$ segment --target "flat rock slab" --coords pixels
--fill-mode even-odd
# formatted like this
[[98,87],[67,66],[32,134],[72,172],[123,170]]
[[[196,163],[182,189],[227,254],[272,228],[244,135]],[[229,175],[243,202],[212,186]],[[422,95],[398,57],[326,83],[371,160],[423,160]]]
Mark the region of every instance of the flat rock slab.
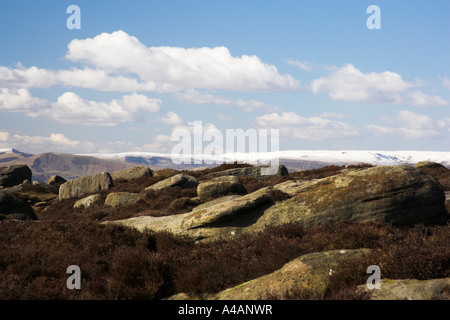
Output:
[[117,207],[123,207],[133,205],[141,201],[145,200],[145,195],[143,194],[134,193],[122,192],[118,192],[114,193],[109,193],[105,200],[105,204],[106,206]]
[[114,181],[121,180],[129,181],[143,177],[151,176],[153,175],[153,171],[149,168],[144,166],[137,166],[133,167],[124,169],[111,173],[111,176]]
[[192,188],[197,187],[199,183],[195,177],[190,176],[183,173],[181,173],[166,179],[158,182],[150,186],[145,188],[145,190],[155,190],[153,191],[161,190],[167,188],[173,187],[188,188]]

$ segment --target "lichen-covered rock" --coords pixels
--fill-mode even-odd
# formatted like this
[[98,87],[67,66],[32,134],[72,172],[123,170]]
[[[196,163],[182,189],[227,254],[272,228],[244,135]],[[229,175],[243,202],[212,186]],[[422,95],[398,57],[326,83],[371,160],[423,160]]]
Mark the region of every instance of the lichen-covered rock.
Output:
[[108,206],[116,207],[133,205],[141,201],[145,200],[145,195],[143,194],[134,193],[122,192],[116,192],[114,193],[109,193],[105,200],[105,205]]
[[0,186],[7,187],[13,187],[21,184],[25,180],[32,181],[32,172],[30,168],[26,165],[13,165],[6,167],[0,167]]
[[238,177],[234,176],[224,176],[220,177],[216,177],[204,182],[200,183],[197,188],[197,194],[201,201],[203,201],[231,194],[242,195],[247,193],[247,191],[243,185],[239,181]]
[[277,204],[266,210],[252,228],[256,230],[262,229],[264,225],[278,225],[295,222],[302,222],[307,227],[315,225],[327,220],[344,221],[382,221],[401,226],[409,226],[419,223],[429,224],[436,223],[444,223],[448,219],[444,201],[445,197],[443,189],[436,179],[424,173],[420,170],[409,166],[388,166],[384,167],[375,167],[362,170],[352,170],[333,176],[313,181],[286,183],[274,187],[290,194],[291,198]]
[[239,168],[235,168],[222,171],[218,172],[214,172],[207,175],[206,176],[208,179],[217,177],[226,176],[236,176],[251,177],[259,179],[264,178],[271,175],[280,176],[284,176],[288,174],[287,168],[283,165],[276,166],[259,166]]
[[[247,215],[247,213],[259,209],[271,201],[269,194],[270,188],[264,188],[247,195],[237,197],[227,201],[219,201],[212,205],[196,208],[192,211],[187,213],[169,216],[156,217],[150,216],[142,216],[121,220],[103,222],[106,224],[116,224],[134,228],[140,231],[148,230],[157,231],[166,231],[181,236],[187,236],[196,239],[201,239],[205,238],[216,239],[222,237],[229,237],[236,234],[232,232],[238,229],[253,222],[253,217]],[[229,226],[227,220],[234,220],[237,225]],[[220,225],[225,222],[225,226]]]
[[[352,250],[335,250],[305,254],[293,260],[274,272],[217,293],[205,295],[199,298],[211,300],[251,300],[288,298],[291,293],[300,293],[312,299],[323,299],[327,290],[330,274],[336,271],[340,263],[346,259],[359,257],[371,253],[370,249],[356,249]],[[173,299],[179,299],[176,295]],[[184,298],[189,299],[185,294]]]
[[75,202],[74,207],[75,208],[84,207],[85,209],[89,207],[93,204],[101,199],[101,195],[99,194],[95,194],[86,197]]
[[173,176],[180,173],[180,171],[178,170],[167,168],[163,169],[153,171],[153,176],[158,177],[163,177],[165,178]]
[[380,289],[368,289],[366,285],[359,286],[360,289],[371,293],[370,298],[372,300],[450,300],[450,278],[444,278],[442,279],[421,280],[411,279],[392,280],[390,279],[381,279],[380,285]]
[[98,174],[82,177],[72,180],[70,180],[61,185],[59,189],[59,200],[71,198],[76,198],[91,193],[95,193],[103,190],[107,190],[111,189],[114,185],[111,175],[107,172],[103,172]]
[[20,199],[12,195],[0,191],[0,219],[10,219],[27,220],[29,219],[34,220],[38,219],[34,211],[27,203]]
[[153,191],[161,190],[167,188],[173,187],[188,188],[194,188],[198,186],[198,182],[196,178],[182,173],[158,182],[144,189],[147,190],[155,190]]
[[114,181],[121,180],[130,181],[138,178],[152,176],[153,174],[152,170],[150,168],[143,166],[137,166],[133,167],[124,169],[111,173],[111,176]]
[[422,161],[415,164],[414,167],[419,169],[422,168],[442,168],[446,169],[446,167],[439,163],[434,162],[430,161]]

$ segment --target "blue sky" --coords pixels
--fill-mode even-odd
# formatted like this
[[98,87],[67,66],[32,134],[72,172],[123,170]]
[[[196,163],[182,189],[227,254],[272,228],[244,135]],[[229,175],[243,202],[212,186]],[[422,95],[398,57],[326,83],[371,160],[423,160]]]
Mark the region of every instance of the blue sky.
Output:
[[[140,151],[171,152],[171,133],[178,128],[192,129],[193,121],[202,121],[204,128],[215,128],[224,133],[226,129],[278,129],[280,133],[280,149],[365,150],[417,150],[450,151],[450,26],[449,22],[450,2],[446,1],[133,1],[22,1],[0,0],[0,148],[13,147],[23,151],[36,153],[49,151],[79,153]],[[71,15],[65,11],[72,3],[81,9],[81,29],[67,29],[66,21]],[[368,30],[366,22],[371,15],[365,12],[370,5],[380,6],[381,29]]]

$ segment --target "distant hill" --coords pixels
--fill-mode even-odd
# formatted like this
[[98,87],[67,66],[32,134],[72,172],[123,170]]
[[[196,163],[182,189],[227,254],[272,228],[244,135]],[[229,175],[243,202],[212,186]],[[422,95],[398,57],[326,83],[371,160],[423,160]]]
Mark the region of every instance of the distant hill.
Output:
[[[22,152],[12,148],[0,149],[0,166],[6,166],[16,164],[26,164],[33,170],[33,180],[45,182],[51,175],[59,175],[67,179],[72,179],[105,171],[114,172],[129,167],[140,165],[149,167],[153,170],[168,168],[180,170],[196,170],[219,165],[226,162],[230,163],[231,155],[214,156],[209,158],[213,164],[202,163],[195,163],[194,159],[188,158],[181,164],[175,164],[170,154],[157,153],[137,152],[102,154],[79,154],[45,153],[34,155]],[[319,168],[329,165],[341,165],[359,163],[365,163],[378,166],[403,164],[412,165],[421,161],[433,161],[450,168],[450,152],[400,151],[336,151],[304,150],[279,151],[279,163],[285,165],[289,171],[307,170]],[[250,162],[247,160],[256,160],[267,161],[274,157],[271,152],[262,154],[235,154],[236,159],[240,162]],[[262,164],[259,161],[254,164]]]

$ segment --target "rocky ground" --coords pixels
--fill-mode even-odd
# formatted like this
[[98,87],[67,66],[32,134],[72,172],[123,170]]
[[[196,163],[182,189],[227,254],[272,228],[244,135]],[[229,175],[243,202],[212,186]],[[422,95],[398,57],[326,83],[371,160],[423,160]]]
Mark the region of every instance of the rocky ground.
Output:
[[[32,172],[25,164],[0,168],[0,298],[9,299],[337,299],[448,299],[450,295],[450,252],[449,248],[450,170],[436,163],[420,163],[414,166],[330,166],[314,170],[290,172],[282,165],[271,175],[261,175],[265,168],[243,164],[225,165],[210,169],[191,171],[168,169],[153,171],[147,167],[137,166],[110,173],[105,172],[66,181],[63,177],[53,176],[46,183],[32,182]],[[83,274],[81,290],[75,292],[66,288],[66,267],[74,264],[80,266]],[[369,265],[378,265],[381,270],[381,289],[369,290],[366,285]]]

